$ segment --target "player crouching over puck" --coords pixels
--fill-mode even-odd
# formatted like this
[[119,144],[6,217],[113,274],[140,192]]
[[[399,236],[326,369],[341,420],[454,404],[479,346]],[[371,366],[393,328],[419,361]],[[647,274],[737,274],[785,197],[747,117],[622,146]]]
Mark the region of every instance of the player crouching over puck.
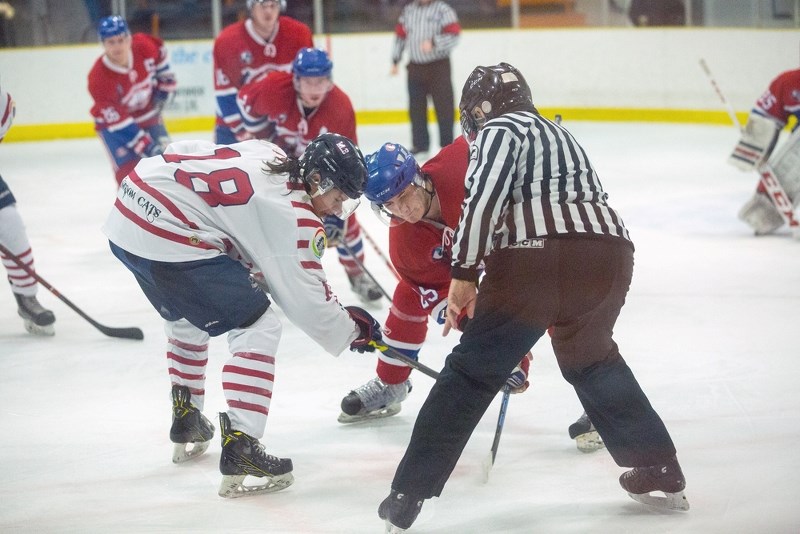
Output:
[[[369,342],[380,339],[380,326],[364,309],[341,306],[328,285],[320,258],[327,247],[322,218],[328,215],[346,216],[356,208],[366,180],[365,161],[359,149],[346,137],[327,132],[313,140],[299,159],[287,157],[276,145],[253,139],[227,146],[201,141],[183,141],[170,144],[162,155],[142,160],[121,183],[115,205],[104,227],[113,253],[132,273],[146,296],[165,321],[169,373],[172,383],[173,419],[169,437],[175,444],[173,462],[180,463],[205,452],[216,429],[203,415],[209,337],[227,333],[230,357],[222,367],[222,386],[228,409],[219,415],[222,447],[219,465],[223,478],[218,494],[229,497],[278,491],[293,483],[292,460],[267,454],[259,440],[263,437],[275,380],[276,358],[282,326],[271,304],[277,304],[289,319],[330,354],[337,355],[347,348],[361,352],[374,350]],[[245,484],[246,476],[258,477],[257,485]],[[250,280],[254,273],[259,283]]]

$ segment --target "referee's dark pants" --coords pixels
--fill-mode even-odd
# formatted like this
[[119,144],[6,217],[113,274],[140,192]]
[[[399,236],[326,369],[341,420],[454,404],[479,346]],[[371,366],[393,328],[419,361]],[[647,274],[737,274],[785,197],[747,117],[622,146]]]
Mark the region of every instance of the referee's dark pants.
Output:
[[451,66],[449,57],[424,64],[409,63],[407,81],[409,97],[409,112],[412,128],[412,148],[423,151],[429,150],[430,144],[427,115],[428,95],[431,96],[436,114],[439,130],[439,139],[441,148],[453,142],[454,114],[454,97],[451,78]]
[[661,419],[653,409],[612,339],[612,331],[630,285],[633,267],[633,249],[627,241],[610,239],[547,239],[541,249],[503,249],[493,252],[487,260],[486,273],[478,294],[474,319],[468,323],[459,343],[448,357],[437,381],[419,412],[408,448],[396,472],[392,487],[399,492],[429,498],[440,494],[473,430],[519,360],[552,324],[552,344],[562,374],[575,389],[581,402],[617,464],[625,467],[646,466],[662,463],[677,452]]

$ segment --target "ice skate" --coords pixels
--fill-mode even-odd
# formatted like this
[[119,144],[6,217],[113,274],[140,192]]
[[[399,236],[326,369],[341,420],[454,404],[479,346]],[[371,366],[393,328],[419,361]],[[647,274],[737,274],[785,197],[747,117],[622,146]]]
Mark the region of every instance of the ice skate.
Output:
[[173,385],[172,390],[173,407],[172,424],[170,431],[170,438],[174,445],[172,462],[177,463],[182,463],[200,455],[207,450],[214,433],[214,425],[190,402],[191,394],[187,386]]
[[[290,458],[279,458],[265,453],[263,446],[258,440],[242,432],[231,429],[231,423],[226,413],[220,413],[222,448],[220,460],[220,470],[223,476],[219,491],[220,496],[230,498],[280,491],[291,485],[294,480],[292,473],[293,466]],[[261,484],[250,486],[243,484],[247,475],[259,477]]]
[[[689,504],[684,494],[685,479],[675,456],[665,463],[647,467],[637,467],[622,474],[619,479],[620,484],[628,493],[631,498],[641,503],[664,509],[684,511],[689,510]],[[657,495],[649,495],[653,492],[664,492],[664,497]]]
[[381,519],[385,520],[385,534],[396,534],[404,532],[411,526],[417,517],[421,510],[424,500],[408,494],[399,493],[392,489],[390,495],[379,505],[378,514]]
[[578,450],[585,453],[593,452],[604,448],[605,446],[602,439],[591,422],[585,411],[575,423],[571,424],[568,430],[570,438],[575,439]]
[[36,296],[26,296],[14,293],[18,306],[18,314],[23,319],[25,328],[28,332],[34,335],[46,336],[50,336],[54,335],[54,326],[55,318],[53,312],[44,308],[38,301]]
[[406,399],[412,388],[411,379],[399,384],[386,384],[376,377],[351,392],[341,401],[342,412],[337,420],[341,423],[352,423],[391,416],[401,412],[401,402]]
[[367,274],[363,272],[353,276],[349,276],[349,280],[353,291],[357,294],[362,301],[367,304],[379,300],[383,295],[383,294],[378,286]]

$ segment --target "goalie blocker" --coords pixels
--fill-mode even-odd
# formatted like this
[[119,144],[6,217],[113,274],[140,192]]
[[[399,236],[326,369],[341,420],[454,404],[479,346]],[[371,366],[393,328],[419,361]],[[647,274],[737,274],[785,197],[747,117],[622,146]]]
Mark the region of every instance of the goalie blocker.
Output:
[[743,131],[742,138],[729,159],[730,163],[743,170],[756,169],[760,176],[759,188],[738,213],[739,218],[751,226],[757,235],[764,235],[773,232],[788,223],[795,238],[800,238],[800,225],[795,209],[800,202],[800,128],[796,128],[790,136],[775,153],[770,156],[778,138],[779,128],[773,121],[757,114],[751,114],[747,127]]

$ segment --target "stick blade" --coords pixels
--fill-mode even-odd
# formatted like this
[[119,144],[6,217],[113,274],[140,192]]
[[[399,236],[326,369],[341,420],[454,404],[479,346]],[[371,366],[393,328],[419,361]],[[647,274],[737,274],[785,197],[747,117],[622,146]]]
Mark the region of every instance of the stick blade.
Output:
[[100,326],[97,328],[104,334],[110,337],[137,340],[143,340],[144,336],[143,332],[140,328],[134,327],[125,327],[119,328]]

